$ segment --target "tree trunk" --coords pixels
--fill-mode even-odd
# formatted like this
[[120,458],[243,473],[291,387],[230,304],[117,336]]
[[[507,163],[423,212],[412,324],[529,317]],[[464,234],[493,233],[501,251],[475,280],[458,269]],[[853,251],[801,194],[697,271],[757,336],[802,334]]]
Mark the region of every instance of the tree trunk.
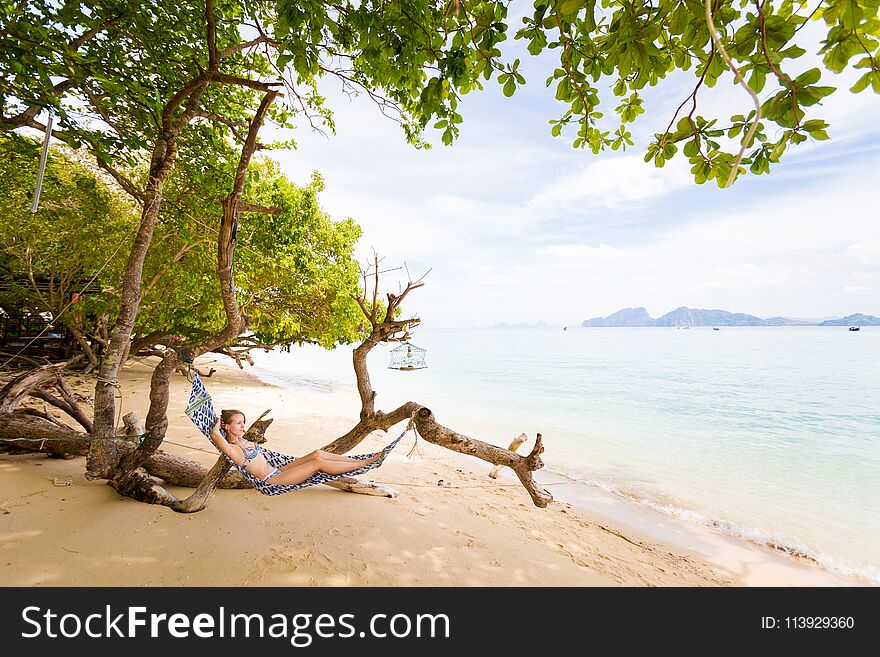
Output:
[[[134,324],[139,309],[141,276],[144,262],[159,215],[164,182],[171,173],[176,156],[176,146],[173,139],[160,138],[154,148],[140,226],[131,250],[122,282],[119,313],[106,351],[103,355],[95,389],[94,432],[96,436],[109,436],[114,434],[115,396],[118,373],[129,345]],[[88,474],[93,477],[108,477],[119,458],[111,441],[95,441],[92,445],[87,463]]]
[[530,454],[524,457],[513,452],[463,435],[436,423],[432,412],[423,406],[416,414],[415,419],[416,426],[421,436],[430,442],[461,453],[477,457],[500,466],[506,466],[512,468],[531,497],[535,505],[542,508],[546,507],[553,498],[547,490],[539,487],[533,479],[532,472],[544,466],[539,456],[544,451],[541,434],[537,434],[535,446]]
[[[149,459],[162,443],[167,429],[167,418],[166,413],[168,401],[170,377],[179,361],[179,357],[175,351],[169,350],[154,370],[151,378],[150,397],[151,402],[145,430],[141,432],[143,439],[138,449],[121,458],[111,478],[114,482],[113,487],[120,491],[129,489],[124,480],[129,474],[140,480],[140,475],[134,473]],[[141,490],[137,485],[133,490]]]
[[205,508],[211,495],[217,487],[219,482],[232,466],[222,454],[208,473],[197,486],[195,491],[187,498],[170,507],[175,511],[182,513],[191,513],[200,511]]
[[71,321],[66,324],[85,355],[89,362],[89,365],[85,371],[85,373],[89,373],[98,367],[98,360],[96,355],[81,329],[75,322]]
[[0,391],[0,415],[12,413],[23,398],[36,388],[41,388],[45,385],[57,379],[60,374],[72,361],[64,363],[44,365],[24,373],[10,380]]
[[[223,213],[218,234],[218,274],[227,322],[224,328],[197,344],[187,346],[193,358],[201,354],[224,345],[242,333],[247,328],[247,320],[240,312],[234,287],[233,273],[239,205],[243,192],[247,169],[256,147],[257,134],[270,107],[278,93],[271,91],[266,94],[250,124],[247,138],[243,147],[232,189],[222,202]],[[208,482],[190,502],[182,503],[174,497],[171,502],[164,491],[148,492],[148,483],[139,469],[161,445],[168,425],[167,414],[170,376],[181,361],[177,352],[170,348],[154,371],[151,379],[150,400],[144,439],[139,448],[120,461],[110,476],[110,484],[121,493],[142,501],[165,504],[174,508],[203,508],[213,488]],[[130,343],[129,339],[120,351],[126,353]],[[127,331],[130,338],[132,326],[128,325]],[[214,473],[218,479],[223,473]]]

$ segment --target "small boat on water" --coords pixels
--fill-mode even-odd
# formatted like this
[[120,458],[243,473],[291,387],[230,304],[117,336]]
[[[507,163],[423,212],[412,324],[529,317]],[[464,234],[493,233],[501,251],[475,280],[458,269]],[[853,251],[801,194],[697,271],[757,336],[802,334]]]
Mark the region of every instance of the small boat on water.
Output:
[[717,327],[713,327],[712,331],[713,330],[714,331],[718,331],[721,330]]
[[847,329],[850,331],[858,331],[860,330],[860,326],[851,326]]

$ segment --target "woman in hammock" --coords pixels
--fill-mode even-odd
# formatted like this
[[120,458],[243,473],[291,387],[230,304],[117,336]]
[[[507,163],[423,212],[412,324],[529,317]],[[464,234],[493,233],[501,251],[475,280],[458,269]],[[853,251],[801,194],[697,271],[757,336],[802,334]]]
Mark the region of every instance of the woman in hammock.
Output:
[[[293,485],[301,483],[317,472],[333,475],[344,474],[363,467],[384,458],[385,453],[380,453],[369,459],[360,460],[316,450],[280,468],[273,467],[266,459],[259,444],[254,443],[243,438],[245,431],[245,416],[241,411],[231,409],[222,411],[211,432],[211,438],[217,448],[242,469],[265,483],[284,485]],[[221,433],[221,429],[225,431],[225,436]]]

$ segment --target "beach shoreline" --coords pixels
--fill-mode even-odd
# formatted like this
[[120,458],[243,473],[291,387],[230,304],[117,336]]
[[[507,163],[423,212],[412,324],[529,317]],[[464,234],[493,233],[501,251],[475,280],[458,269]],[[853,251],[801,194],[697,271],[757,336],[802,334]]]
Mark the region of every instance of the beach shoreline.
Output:
[[[536,508],[520,484],[510,477],[488,478],[489,464],[418,440],[419,458],[407,458],[413,439],[408,436],[379,469],[365,477],[397,490],[395,499],[345,493],[323,486],[271,498],[246,490],[217,490],[204,512],[185,514],[123,498],[102,482],[86,480],[84,459],[59,460],[40,455],[0,455],[0,583],[6,586],[833,586],[871,585],[856,578],[835,574],[810,563],[638,505],[540,472],[535,475],[558,499],[545,509]],[[268,407],[275,421],[266,434],[272,448],[301,455],[346,432],[358,415],[349,398],[332,393],[310,394],[264,382],[251,371],[205,357],[196,362],[200,368],[218,370],[205,380],[217,408],[241,408],[253,419]],[[177,374],[171,382],[168,437],[162,449],[210,467],[217,459],[216,451],[183,414],[190,384]],[[153,359],[129,362],[121,373],[121,415],[133,410],[145,418]],[[398,427],[385,434],[373,433],[354,452],[374,451],[398,435]],[[89,380],[82,378],[77,391],[90,397]],[[171,493],[184,497],[192,491],[170,487]]]

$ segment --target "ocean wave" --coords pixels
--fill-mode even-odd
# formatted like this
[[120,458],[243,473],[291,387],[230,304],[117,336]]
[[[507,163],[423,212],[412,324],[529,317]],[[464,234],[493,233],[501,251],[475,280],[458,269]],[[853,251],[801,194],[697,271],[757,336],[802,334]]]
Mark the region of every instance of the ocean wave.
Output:
[[789,537],[781,533],[757,527],[749,527],[724,519],[710,516],[701,512],[679,506],[669,500],[661,500],[602,479],[585,479],[580,473],[576,474],[563,468],[553,468],[549,471],[564,478],[576,485],[585,485],[625,499],[636,504],[680,519],[716,529],[725,534],[754,544],[794,559],[800,559],[813,563],[834,574],[859,578],[867,581],[874,585],[880,585],[880,567],[872,564],[864,565],[855,565],[820,548]]

